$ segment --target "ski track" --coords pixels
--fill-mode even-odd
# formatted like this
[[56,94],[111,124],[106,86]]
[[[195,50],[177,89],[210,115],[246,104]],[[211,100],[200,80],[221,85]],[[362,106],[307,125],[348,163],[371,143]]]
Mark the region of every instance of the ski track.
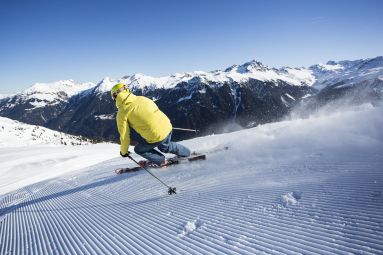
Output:
[[[309,152],[300,159],[281,159],[272,163],[267,161],[253,166],[226,159],[226,167],[214,168],[214,162],[231,154],[230,150],[210,155],[207,160],[174,166],[164,170],[152,170],[168,183],[177,187],[178,195],[168,196],[165,188],[143,171],[116,176],[113,171],[118,165],[116,160],[110,160],[89,168],[84,172],[73,173],[26,187],[0,197],[0,254],[295,254],[383,254],[383,171],[383,155],[379,150],[363,151],[349,151],[321,154]],[[295,205],[282,205],[280,197],[290,192],[300,194]]]

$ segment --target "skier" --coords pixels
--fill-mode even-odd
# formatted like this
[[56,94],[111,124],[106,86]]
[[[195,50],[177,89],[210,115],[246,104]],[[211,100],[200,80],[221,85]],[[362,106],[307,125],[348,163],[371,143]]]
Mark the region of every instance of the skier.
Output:
[[[151,99],[143,96],[135,96],[124,84],[120,83],[114,86],[111,90],[111,95],[118,109],[117,118],[117,125],[120,136],[120,155],[125,158],[131,154],[128,150],[130,143],[130,128],[134,129],[143,139],[134,147],[134,152],[147,159],[147,161],[139,161],[140,165],[144,167],[148,164],[160,167],[171,164],[161,152],[174,154],[180,157],[186,157],[190,156],[190,150],[186,147],[180,144],[171,141],[172,131],[172,125],[169,119],[158,107]],[[155,149],[157,146],[158,150]]]

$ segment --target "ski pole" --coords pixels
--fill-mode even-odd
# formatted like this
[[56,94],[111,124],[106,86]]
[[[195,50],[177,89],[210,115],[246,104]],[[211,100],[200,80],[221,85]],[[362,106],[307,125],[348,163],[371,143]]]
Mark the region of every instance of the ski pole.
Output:
[[194,132],[198,133],[199,131],[200,130],[189,129],[181,128],[173,127],[173,130],[178,130],[185,131]]
[[168,188],[168,193],[169,195],[176,194],[176,187],[171,187],[169,186],[156,176],[150,171],[145,167],[141,166],[138,162],[129,155],[128,154],[128,158],[132,160],[134,162],[139,166],[145,170],[151,175],[159,181],[165,186]]

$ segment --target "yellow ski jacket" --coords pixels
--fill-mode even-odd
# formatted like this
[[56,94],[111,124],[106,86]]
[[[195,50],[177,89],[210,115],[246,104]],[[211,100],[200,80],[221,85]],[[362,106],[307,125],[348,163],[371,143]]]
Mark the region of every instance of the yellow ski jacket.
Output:
[[130,127],[134,129],[137,133],[149,143],[154,143],[162,141],[168,136],[172,129],[171,123],[167,116],[164,114],[152,100],[143,96],[137,96],[126,90],[119,93],[116,99],[116,107],[118,108],[117,119],[117,125],[120,136],[120,150],[122,154],[127,154],[130,143]]

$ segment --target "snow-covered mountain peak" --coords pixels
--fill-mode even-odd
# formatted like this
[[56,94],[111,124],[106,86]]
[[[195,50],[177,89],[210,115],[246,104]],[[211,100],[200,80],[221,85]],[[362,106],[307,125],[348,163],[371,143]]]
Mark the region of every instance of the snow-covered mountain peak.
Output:
[[19,96],[20,100],[27,101],[36,108],[43,107],[47,105],[54,105],[66,100],[70,97],[80,92],[88,89],[94,87],[94,83],[90,82],[82,83],[76,83],[72,80],[59,80],[59,81],[48,83],[36,83],[22,92],[14,96]]
[[358,82],[365,80],[377,78],[383,75],[383,56],[379,56],[375,58],[362,59],[350,61],[329,61],[325,64],[319,64],[308,67],[312,71],[315,78],[315,82],[313,86],[318,89],[321,89],[329,85],[333,85],[340,82],[346,82],[350,86]]
[[[230,72],[234,70],[237,70],[239,66],[240,65],[234,64],[236,65],[233,65],[225,69],[224,72]],[[220,70],[216,70],[216,72],[220,72]]]
[[109,92],[112,88],[117,82],[109,77],[105,77],[96,85],[95,90],[96,93],[100,93]]
[[352,71],[356,71],[365,69],[378,68],[382,68],[383,66],[383,56],[377,56],[379,57],[371,58],[354,60],[350,61],[351,60],[335,61],[331,60],[329,61],[325,64],[322,63],[310,66],[309,69],[313,70],[317,70],[325,72],[335,72],[343,70]]
[[28,94],[26,95],[35,94],[50,94],[54,93],[63,92],[69,96],[71,96],[83,90],[89,89],[89,88],[94,86],[94,83],[90,82],[84,83],[75,83],[74,80],[70,79],[71,80],[60,80],[55,82],[49,83],[36,83],[34,84],[30,87],[23,91],[23,94]]
[[149,76],[139,73],[138,73],[131,76],[125,76],[119,81],[126,84],[131,88],[135,87],[136,88],[146,89],[149,88],[171,88],[175,87],[178,83],[185,81],[188,81],[194,76],[198,74],[188,73],[176,73],[168,76],[154,77]]
[[294,68],[286,67],[278,69],[274,68],[271,68],[257,60],[253,60],[242,65],[234,65],[228,68],[223,72],[220,72],[220,76],[226,78],[226,80],[230,80],[238,82],[245,82],[250,79],[254,79],[262,81],[276,81],[280,80],[288,83],[292,85],[299,86],[305,85],[310,86],[313,84],[314,78],[310,70],[303,68]]
[[[160,84],[161,79],[165,78],[163,77],[156,78],[139,73],[137,73],[130,76],[128,76],[125,82],[130,86],[133,87],[137,87],[141,88],[153,86],[159,86]],[[168,78],[170,77],[165,77]]]
[[271,69],[270,68],[264,65],[260,61],[254,60],[251,61],[246,63],[240,66],[241,68],[246,70],[247,72],[258,71],[263,71],[269,69]]
[[258,71],[264,71],[271,68],[269,68],[261,63],[261,62],[256,60],[252,60],[241,65],[233,65],[228,68],[224,70],[224,72],[229,73],[236,72],[242,74],[250,73]]
[[313,65],[308,68],[301,68],[283,67],[278,69],[270,67],[257,60],[253,60],[240,65],[233,65],[223,70],[184,72],[176,73],[166,76],[155,77],[149,76],[139,73],[124,76],[119,79],[113,79],[107,76],[99,82],[96,86],[91,82],[85,83],[76,83],[72,80],[65,80],[49,83],[38,83],[18,94],[22,100],[28,100],[35,108],[50,105],[57,104],[82,91],[88,91],[94,93],[101,94],[107,92],[117,83],[125,83],[128,87],[145,90],[159,88],[172,89],[180,83],[185,82],[191,85],[197,82],[220,84],[234,82],[241,83],[245,83],[250,79],[273,82],[278,86],[278,81],[283,81],[291,85],[300,86],[313,86],[317,89],[321,89],[329,85],[333,85],[343,81],[348,84],[352,84],[367,79],[371,79],[378,78],[383,76],[383,56],[374,58],[357,60],[351,61],[329,61],[325,63]]
[[16,94],[0,94],[0,100],[8,98],[13,96]]
[[366,59],[351,61],[329,61],[323,65],[323,63],[311,66],[308,68],[298,68],[284,67],[279,69],[271,68],[257,60],[253,60],[240,65],[233,65],[223,70],[186,72],[182,73],[176,73],[170,76],[154,77],[149,76],[139,73],[129,76],[125,76],[115,82],[121,82],[126,84],[130,87],[145,89],[148,88],[172,88],[182,82],[194,83],[194,81],[219,83],[234,82],[242,83],[252,79],[263,81],[276,81],[280,80],[288,83],[292,85],[300,86],[305,85],[310,86],[314,86],[319,89],[331,84],[338,82],[342,77],[349,76],[345,78],[360,76],[358,80],[375,76],[378,78],[383,67],[383,56],[371,59]]
[[365,69],[382,68],[383,66],[383,56],[377,56],[379,57],[367,59],[363,61],[362,62],[358,67],[360,69]]
[[130,88],[146,89],[151,88],[173,88],[179,83],[183,81],[187,81],[191,79],[194,75],[187,73],[177,73],[169,76],[155,77],[148,76],[140,73],[136,73],[136,74],[124,76],[120,79],[115,80],[108,77],[106,77],[101,81],[97,85],[95,89],[96,93],[100,93],[109,92],[114,85],[118,83],[122,83],[127,85]]

